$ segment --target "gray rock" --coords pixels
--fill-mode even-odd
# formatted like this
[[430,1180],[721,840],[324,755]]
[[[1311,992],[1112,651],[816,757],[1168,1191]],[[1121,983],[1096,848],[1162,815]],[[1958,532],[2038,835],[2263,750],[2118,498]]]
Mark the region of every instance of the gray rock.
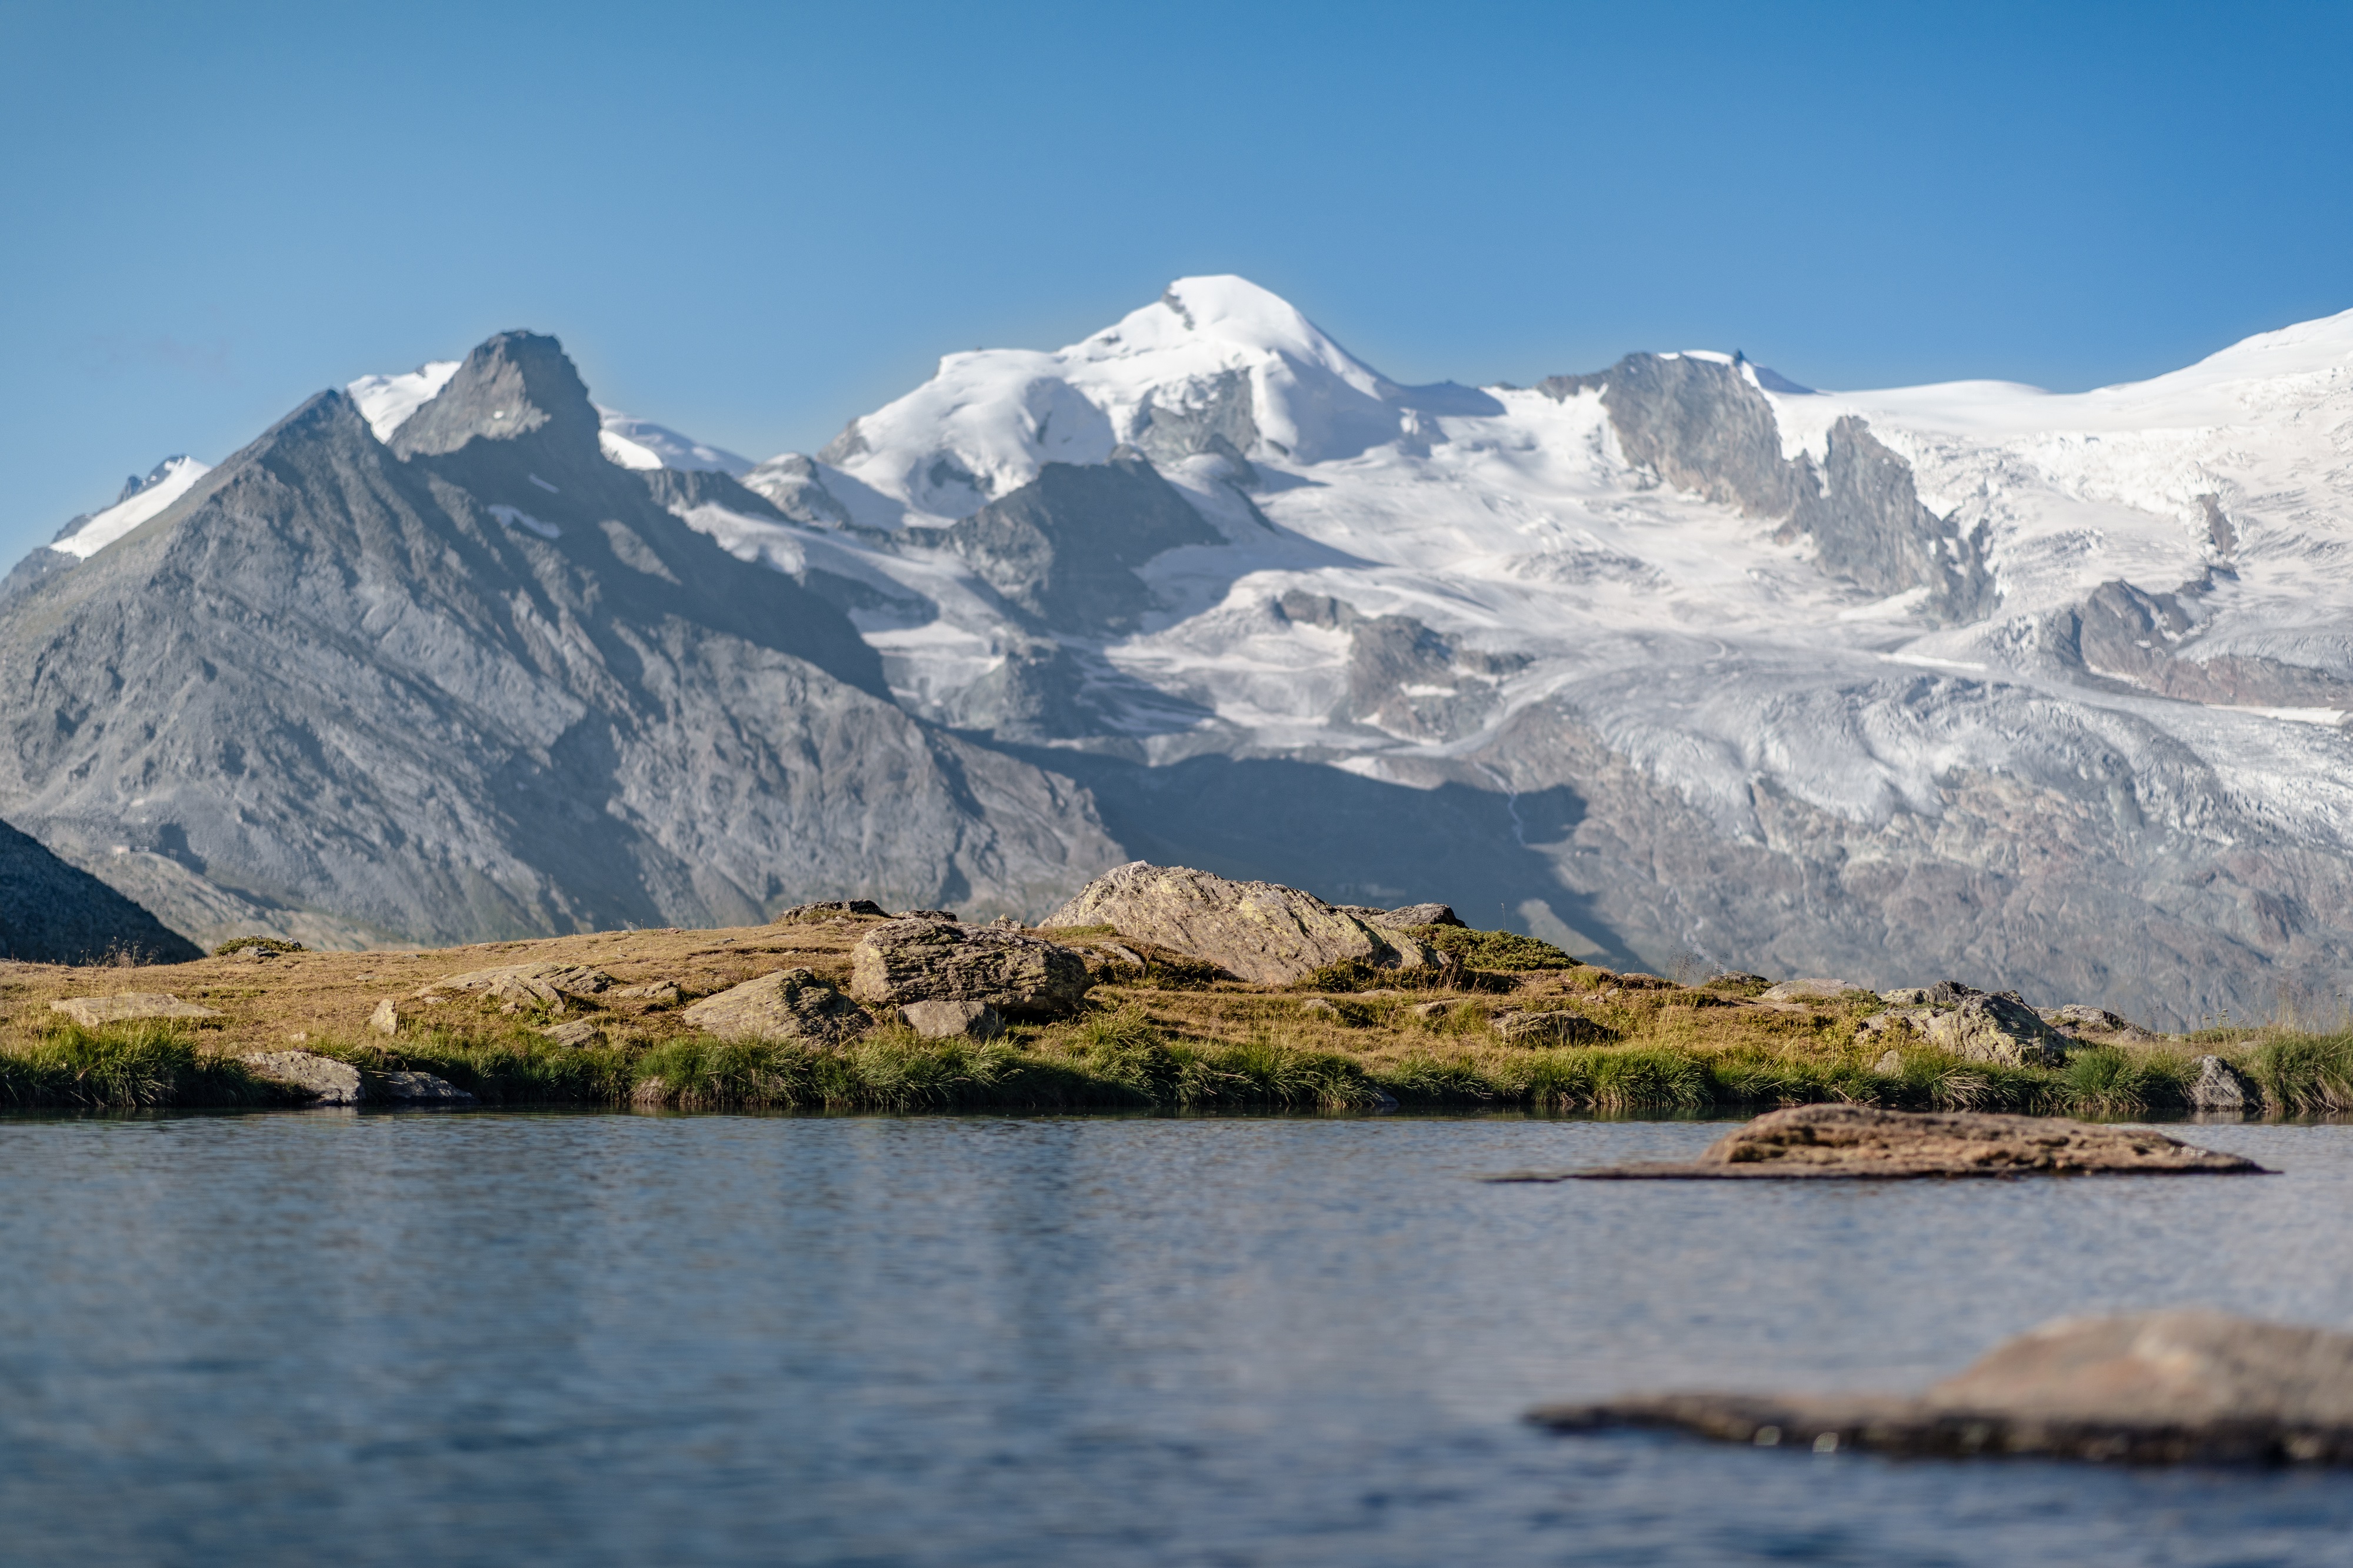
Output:
[[1418,967],[1440,963],[1438,952],[1401,931],[1381,929],[1298,889],[1265,882],[1239,882],[1186,868],[1163,868],[1134,860],[1099,876],[1069,902],[1040,922],[1042,929],[1110,925],[1122,936],[1175,950],[1259,984],[1287,984],[1330,964],[1354,960],[1377,967]]
[[1008,1019],[1039,1020],[1066,1016],[1079,1008],[1092,982],[1082,954],[1041,938],[995,928],[967,926],[935,919],[900,919],[869,929],[852,951],[851,995],[880,1007],[935,1000],[987,1004]]
[[967,1038],[983,1042],[1004,1033],[1004,1020],[995,1008],[984,1003],[972,1001],[926,1000],[905,1005],[899,1009],[900,1018],[919,1036],[927,1039]]
[[1339,1010],[1337,1005],[1326,997],[1312,997],[1300,1004],[1301,1013],[1328,1016],[1337,1016]]
[[404,1021],[394,1000],[387,998],[381,1001],[369,1018],[367,1026],[373,1032],[387,1036],[396,1036]]
[[652,982],[616,988],[611,994],[616,998],[643,1001],[658,1006],[676,1004],[682,998],[682,993],[675,984],[668,980],[657,980]]
[[1457,1012],[1463,1004],[1447,999],[1439,999],[1413,1005],[1409,1010],[1412,1016],[1428,1020],[1441,1019]]
[[2192,1065],[2198,1068],[2198,1075],[2189,1093],[2189,1105],[2197,1110],[2253,1112],[2261,1110],[2264,1101],[2262,1089],[2255,1080],[2221,1058],[2210,1054],[2195,1058]]
[[1815,1104],[1769,1111],[1719,1139],[1691,1162],[1634,1164],[1525,1179],[1906,1179],[1945,1176],[2264,1173],[2262,1167],[2242,1157],[2189,1145],[2149,1129],[2093,1125],[2062,1118],[1958,1112],[1912,1112],[1847,1104]]
[[1883,1053],[1874,1062],[1873,1072],[1883,1076],[1899,1076],[1903,1069],[1903,1059],[1899,1049],[1890,1048]]
[[2115,1463],[2353,1464],[2353,1334],[2259,1321],[2201,1310],[2176,1310],[2057,1321],[2005,1343],[1968,1368],[1916,1395],[1663,1394],[1538,1409],[1531,1418],[1560,1431],[1620,1426],[1666,1427],[1736,1443],[1818,1452],[1849,1448],[1947,1458],[2039,1456]]
[[576,1048],[598,1046],[606,1042],[606,1025],[597,1018],[583,1018],[541,1029],[540,1033],[554,1044]]
[[687,1026],[726,1040],[798,1040],[836,1047],[865,1035],[873,1026],[872,1017],[806,968],[790,968],[764,975],[694,1003],[681,1015]]
[[87,1027],[141,1020],[196,1020],[224,1016],[220,1011],[184,1001],[172,994],[130,992],[53,1000],[49,1008]]
[[2034,1012],[2013,995],[1979,994],[1966,997],[1952,1011],[1935,1011],[1926,1021],[1927,1042],[1968,1060],[2011,1066],[2055,1066],[2064,1062],[2068,1043],[2066,1037],[2047,1026]]
[[1930,993],[1926,988],[1919,987],[1890,989],[1880,993],[1880,999],[1896,1007],[1924,1007],[1930,1002]]
[[347,1063],[307,1051],[289,1050],[251,1054],[242,1058],[245,1066],[257,1076],[311,1093],[317,1104],[340,1106],[360,1104],[364,1097],[360,1071]]
[[379,1074],[378,1085],[383,1100],[402,1107],[450,1106],[474,1103],[477,1097],[430,1073],[403,1070]]
[[1497,1016],[1493,1021],[1494,1031],[1505,1044],[1535,1047],[1598,1043],[1611,1037],[1609,1032],[1579,1013],[1566,1009],[1512,1012]]

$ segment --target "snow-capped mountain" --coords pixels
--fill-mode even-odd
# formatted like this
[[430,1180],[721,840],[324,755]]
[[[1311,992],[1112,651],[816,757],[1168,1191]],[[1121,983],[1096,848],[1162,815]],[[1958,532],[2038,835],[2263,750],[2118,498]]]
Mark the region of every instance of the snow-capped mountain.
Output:
[[[1676,956],[1889,983],[1935,973],[2127,1003],[2176,1018],[2273,1005],[2281,987],[2332,989],[2353,964],[2347,883],[2353,528],[2353,314],[2264,335],[2158,381],[2070,396],[1997,384],[1821,394],[1723,353],[1647,354],[1532,388],[1403,387],[1361,363],[1272,294],[1229,278],[1181,279],[1157,301],[1069,349],[950,354],[929,383],[850,426],[817,456],[773,458],[744,477],[780,516],[706,501],[681,512],[742,558],[765,560],[845,604],[910,709],[1016,744],[1069,752],[1126,842],[1363,899],[1432,895],[1506,912],[1576,945],[1663,965]],[[1272,788],[1303,820],[1251,831],[1232,792]]]
[[[1289,304],[1238,278],[1202,278],[1065,350],[966,353],[817,452],[752,463],[650,423],[596,409],[595,448],[671,517],[720,545],[699,572],[778,571],[862,638],[895,702],[980,755],[1039,764],[1020,903],[1076,875],[1096,812],[1116,851],[1281,879],[1360,902],[1435,898],[1619,961],[2021,986],[2034,1002],[2105,1001],[2176,1023],[2337,989],[2353,973],[2353,757],[2343,725],[2353,710],[2353,313],[2257,337],[2157,381],[2066,396],[2001,383],[1822,393],[1722,352],[1648,353],[1533,387],[1402,386],[1347,353]],[[469,480],[504,535],[568,552],[593,525],[554,474],[499,470]],[[459,361],[352,383],[347,403],[401,472],[422,459],[408,422],[444,402]],[[505,405],[486,380],[466,405],[491,434]],[[71,533],[105,562],[104,513]]]

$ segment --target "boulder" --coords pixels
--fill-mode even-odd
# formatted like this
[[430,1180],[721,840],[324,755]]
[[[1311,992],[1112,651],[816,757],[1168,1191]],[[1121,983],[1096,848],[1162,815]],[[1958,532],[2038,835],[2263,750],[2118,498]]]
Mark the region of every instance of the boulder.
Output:
[[1874,1062],[1873,1072],[1883,1076],[1899,1076],[1903,1069],[1903,1061],[1900,1052],[1893,1047],[1883,1053]]
[[1150,942],[1210,963],[1245,981],[1271,985],[1290,984],[1327,965],[1352,961],[1377,967],[1413,967],[1439,964],[1440,954],[1400,930],[1381,927],[1300,890],[1266,882],[1235,881],[1190,868],[1156,867],[1138,860],[1109,870],[1040,923],[1042,929],[1109,925],[1129,940]]
[[1852,991],[1864,989],[1841,980],[1824,977],[1812,977],[1788,980],[1770,986],[1760,994],[1759,1000],[1773,1002],[1801,1002],[1836,999]]
[[694,1003],[681,1015],[687,1026],[726,1040],[770,1039],[798,1040],[828,1046],[844,1044],[867,1033],[873,1026],[872,1017],[806,968],[791,968],[765,974]]
[[1494,1032],[1505,1044],[1533,1047],[1596,1043],[1610,1038],[1609,1032],[1577,1012],[1563,1009],[1537,1011],[1519,1011],[1499,1014],[1493,1020]]
[[1324,1016],[1337,1016],[1339,1012],[1337,1005],[1326,997],[1310,997],[1300,1005],[1300,1011],[1304,1014]]
[[1027,933],[927,919],[901,919],[870,928],[852,951],[851,994],[879,1007],[934,1000],[987,1003],[1006,1018],[1034,1021],[1065,1016],[1078,1009],[1091,983],[1084,957],[1073,950]]
[[655,1005],[674,1005],[682,998],[682,993],[675,984],[667,979],[618,988],[610,993],[613,997],[641,1001]]
[[433,1105],[455,1105],[474,1103],[476,1097],[435,1075],[417,1071],[392,1071],[379,1075],[378,1085],[382,1099],[398,1106],[413,1108]]
[[51,1009],[87,1027],[149,1019],[188,1020],[223,1017],[219,1011],[181,1000],[174,994],[156,993],[122,993],[100,995],[68,998],[50,1002]]
[[2264,1100],[2262,1089],[2253,1079],[2221,1057],[2206,1054],[2192,1060],[2199,1072],[2188,1094],[2190,1106],[2197,1110],[2251,1112],[2260,1110]]
[[380,1002],[368,1019],[367,1026],[370,1031],[387,1036],[396,1036],[404,1021],[394,1000],[387,997]]
[[1548,1175],[1525,1174],[1504,1179],[1898,1179],[1939,1176],[2011,1176],[2035,1174],[2189,1174],[2263,1173],[2262,1167],[2241,1156],[2199,1148],[2145,1128],[2097,1126],[2061,1118],[1958,1112],[1911,1112],[1846,1104],[1815,1104],[1767,1112],[1716,1141],[1692,1162],[1642,1163]]
[[955,912],[946,910],[916,909],[902,911],[889,918],[899,920],[923,920],[958,923],[958,917]]
[[888,919],[890,915],[881,905],[866,900],[817,901],[796,906],[781,911],[772,923],[805,923],[840,919]]
[[1915,1395],[1786,1395],[1700,1393],[1651,1395],[1538,1409],[1530,1418],[1559,1431],[1629,1426],[1677,1429],[1724,1441],[1820,1453],[1849,1448],[1947,1458],[2031,1456],[2126,1463],[2353,1464],[2353,1334],[2241,1318],[2198,1309],[2061,1320],[2009,1341],[1961,1373]]
[[1428,1020],[1436,1020],[1451,1016],[1458,1010],[1462,1004],[1453,1000],[1440,999],[1413,1005],[1409,1010],[1412,1016]]
[[314,1103],[333,1106],[356,1105],[364,1098],[362,1077],[358,1069],[349,1064],[308,1051],[287,1050],[252,1054],[242,1058],[246,1068],[257,1076],[311,1093]]
[[[1991,994],[1969,991],[1955,1004],[1937,1004],[1892,1009],[1865,1017],[1857,1026],[1857,1043],[1866,1045],[1907,1036],[1967,1060],[2008,1066],[2055,1066],[2063,1063],[2070,1040],[2046,1024],[2011,993]],[[1936,997],[1944,989],[1939,987],[1915,994]]]
[[928,1000],[908,1004],[898,1010],[902,1021],[922,1037],[928,1039],[966,1038],[985,1041],[1003,1034],[1006,1024],[993,1006],[976,1001]]
[[554,1044],[575,1048],[594,1047],[605,1043],[605,1024],[594,1017],[575,1020],[542,1029],[539,1033]]

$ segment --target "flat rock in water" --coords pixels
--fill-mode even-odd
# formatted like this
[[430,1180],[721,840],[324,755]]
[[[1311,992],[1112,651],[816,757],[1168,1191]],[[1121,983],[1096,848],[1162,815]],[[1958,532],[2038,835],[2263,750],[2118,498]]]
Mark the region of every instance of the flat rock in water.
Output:
[[1916,1395],[1788,1396],[1707,1393],[1665,1394],[1537,1409],[1530,1419],[1563,1431],[1630,1426],[1674,1428],[1723,1441],[1821,1452],[1851,1447],[1930,1457],[2033,1456],[2143,1463],[2353,1463],[2353,1334],[2242,1319],[2210,1310],[2176,1310],[2057,1321],[2008,1342],[1962,1373]]
[[1009,1019],[1052,1019],[1076,1012],[1092,983],[1083,956],[1076,951],[1019,931],[928,919],[902,919],[870,928],[852,951],[851,994],[875,1006],[902,1006],[928,1000],[987,1004]]
[[1546,1181],[1574,1179],[1898,1179],[1947,1176],[2264,1173],[2262,1167],[2241,1156],[2199,1148],[2145,1128],[2097,1126],[2061,1118],[1956,1112],[1909,1112],[1852,1105],[1820,1104],[1767,1112],[1720,1139],[1689,1163],[1651,1163],[1556,1173],[1519,1173],[1490,1179],[1503,1181]]
[[1231,880],[1192,868],[1158,867],[1138,860],[1108,870],[1039,924],[1042,929],[1109,925],[1129,940],[1147,942],[1205,962],[1249,982],[1279,985],[1295,982],[1329,964],[1353,961],[1377,967],[1416,967],[1440,963],[1440,954],[1405,932],[1334,906],[1303,891],[1267,882]]
[[83,1026],[94,1027],[108,1024],[150,1019],[200,1019],[224,1016],[219,1011],[185,1001],[170,994],[148,993],[124,993],[51,1001],[50,1007]]
[[696,1002],[681,1015],[688,1026],[727,1040],[766,1039],[798,1039],[824,1045],[839,1045],[864,1035],[874,1026],[871,1016],[806,968],[793,968],[765,974]]
[[256,1075],[284,1085],[309,1091],[319,1105],[358,1105],[364,1099],[362,1077],[357,1068],[337,1059],[307,1051],[290,1050],[252,1054],[242,1058],[244,1065]]

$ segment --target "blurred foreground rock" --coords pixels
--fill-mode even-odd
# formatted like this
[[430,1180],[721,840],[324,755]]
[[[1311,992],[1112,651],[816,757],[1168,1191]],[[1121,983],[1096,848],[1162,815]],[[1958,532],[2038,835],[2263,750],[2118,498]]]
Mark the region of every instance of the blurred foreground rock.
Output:
[[1823,1452],[1849,1448],[1926,1456],[2037,1456],[2104,1461],[2353,1464],[2353,1334],[2269,1323],[2206,1310],[2180,1310],[2059,1321],[2009,1342],[1965,1371],[1918,1395],[1788,1396],[1700,1393],[1657,1394],[1537,1409],[1530,1419],[1561,1431],[1630,1426],[1672,1428],[1729,1442]]

